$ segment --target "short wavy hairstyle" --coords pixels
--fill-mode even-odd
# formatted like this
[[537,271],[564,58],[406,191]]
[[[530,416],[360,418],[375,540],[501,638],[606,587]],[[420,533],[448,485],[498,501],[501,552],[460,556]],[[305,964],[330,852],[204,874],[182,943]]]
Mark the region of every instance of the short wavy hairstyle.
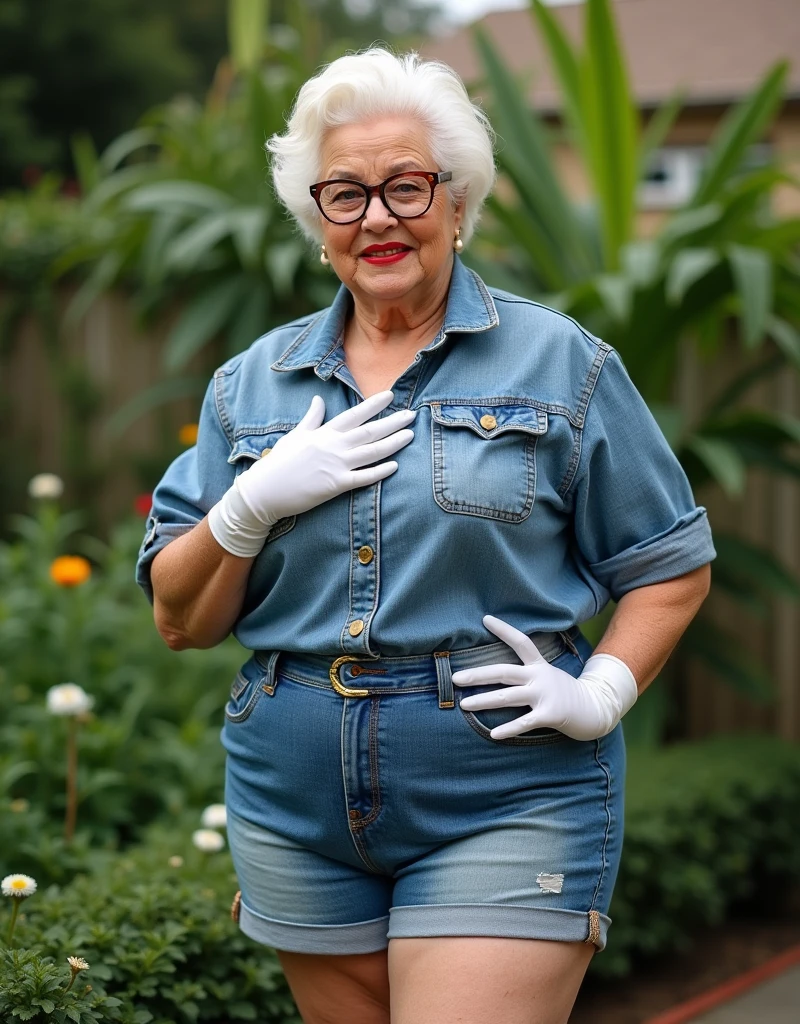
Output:
[[469,241],[479,218],[481,208],[496,179],[493,153],[494,133],[485,113],[471,101],[463,83],[454,70],[442,62],[422,60],[416,52],[397,55],[380,46],[336,59],[301,87],[283,134],[272,135],[265,146],[272,156],[272,176],[278,195],[310,241],[321,241],[321,217],[308,187],[321,178],[321,145],[326,129],[385,116],[410,116],[418,119],[427,127],[429,146],[439,169],[452,171],[452,179],[446,186],[453,203],[465,202],[461,233],[464,242]]

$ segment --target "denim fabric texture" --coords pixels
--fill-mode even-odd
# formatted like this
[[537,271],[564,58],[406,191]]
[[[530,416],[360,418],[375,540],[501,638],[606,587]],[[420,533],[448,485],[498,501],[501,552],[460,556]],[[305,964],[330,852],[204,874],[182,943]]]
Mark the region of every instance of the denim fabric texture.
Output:
[[[254,656],[236,679],[226,711],[223,741],[228,753],[226,788],[229,841],[242,894],[240,926],[253,939],[280,949],[314,953],[366,953],[386,948],[389,938],[472,934],[592,943],[602,950],[610,923],[608,909],[620,859],[623,819],[624,746],[621,727],[601,739],[579,743],[550,728],[495,742],[488,731],[520,713],[515,707],[470,713],[460,708],[461,698],[493,687],[456,688],[454,708],[449,675],[457,669],[515,660],[513,651],[499,643],[442,655],[343,663],[338,674],[344,686],[369,690],[364,697],[343,697],[331,687],[331,659],[296,655]],[[568,635],[534,636],[544,658],[577,677],[592,648],[575,630]]]
[[[406,407],[417,410],[413,442],[397,454],[398,472],[376,485],[350,492],[275,524],[252,568],[243,608],[233,634],[250,650],[295,652],[316,655],[403,656],[491,644],[496,638],[481,624],[484,614],[495,614],[526,633],[563,631],[589,618],[631,589],[673,578],[709,562],[715,556],[705,509],[696,505],[684,473],[614,350],[558,311],[486,286],[456,255],[443,327],[394,384],[394,402],[381,416]],[[327,420],[363,398],[343,359],[342,331],[353,299],[343,286],[329,309],[270,332],[216,371],[202,405],[197,445],[176,458],[157,487],[137,566],[137,579],[151,599],[150,562],[166,544],[198,523],[234,480],[301,419],[315,393],[325,399]]]

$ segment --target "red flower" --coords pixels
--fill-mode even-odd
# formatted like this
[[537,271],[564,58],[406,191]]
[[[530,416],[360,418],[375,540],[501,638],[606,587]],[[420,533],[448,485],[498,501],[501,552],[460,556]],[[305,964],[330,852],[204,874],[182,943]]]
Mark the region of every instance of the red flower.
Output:
[[152,504],[152,493],[143,493],[138,495],[137,495],[134,501],[134,509],[137,515],[144,517],[148,517]]

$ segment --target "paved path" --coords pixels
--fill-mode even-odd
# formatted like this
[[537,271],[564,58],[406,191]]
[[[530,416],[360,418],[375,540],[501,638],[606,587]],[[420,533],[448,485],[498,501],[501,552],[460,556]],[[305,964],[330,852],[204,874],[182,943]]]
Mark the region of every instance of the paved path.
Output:
[[796,966],[766,981],[729,1002],[692,1020],[692,1024],[800,1024],[800,966]]

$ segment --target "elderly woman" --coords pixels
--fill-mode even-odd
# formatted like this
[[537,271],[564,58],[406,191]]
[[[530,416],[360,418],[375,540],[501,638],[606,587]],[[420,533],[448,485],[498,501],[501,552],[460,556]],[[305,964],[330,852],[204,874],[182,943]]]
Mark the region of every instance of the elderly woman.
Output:
[[[276,190],[342,284],[332,307],[271,331],[215,372],[202,408],[197,445],[174,462],[157,488],[137,576],[152,598],[157,629],[172,649],[211,647],[232,632],[253,653],[233,681],[224,727],[229,840],[241,888],[240,927],[251,937],[276,949],[306,1024],[394,1024],[563,1024],[593,952],[604,947],[622,840],[624,750],[620,719],[656,675],[707,593],[712,546],[705,510],[695,505],[687,480],[614,350],[559,312],[487,286],[459,260],[494,178],[491,129],[449,67],[375,49],[334,61],[301,89],[285,133],[270,140]],[[594,652],[577,627],[615,599],[610,626]]]

